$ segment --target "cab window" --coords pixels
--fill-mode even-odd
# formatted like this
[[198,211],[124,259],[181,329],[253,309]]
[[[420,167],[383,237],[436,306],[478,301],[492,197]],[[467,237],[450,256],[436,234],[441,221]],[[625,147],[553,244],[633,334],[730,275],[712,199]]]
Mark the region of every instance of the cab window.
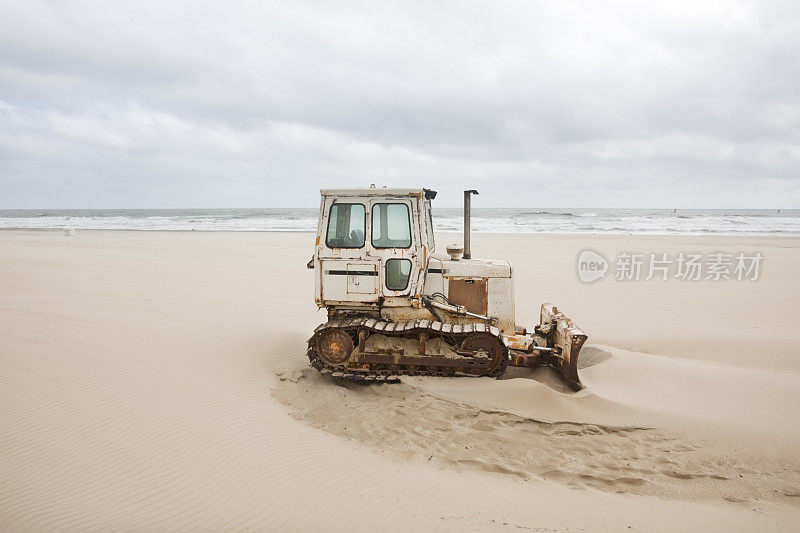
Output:
[[401,259],[393,258],[387,260],[385,264],[385,283],[387,289],[395,291],[404,291],[408,286],[412,264],[410,260],[406,259]]
[[364,205],[359,204],[337,203],[330,207],[326,240],[326,245],[330,248],[360,248],[364,246],[365,242],[365,209]]
[[376,248],[409,248],[411,244],[411,230],[409,210],[407,204],[399,203],[379,203],[372,206],[372,245]]
[[434,233],[432,217],[432,213],[430,204],[426,204],[426,214],[428,230],[427,236],[429,249],[432,250],[434,249],[435,240],[434,239]]

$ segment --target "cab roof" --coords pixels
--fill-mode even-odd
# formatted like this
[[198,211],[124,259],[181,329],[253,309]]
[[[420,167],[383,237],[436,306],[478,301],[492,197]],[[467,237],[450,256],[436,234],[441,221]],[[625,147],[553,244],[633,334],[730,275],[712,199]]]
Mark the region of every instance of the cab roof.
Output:
[[412,196],[423,197],[427,199],[435,199],[437,192],[429,189],[421,188],[410,188],[366,187],[364,188],[323,189],[320,191],[322,196],[349,197],[362,197],[366,196],[373,197],[387,197]]

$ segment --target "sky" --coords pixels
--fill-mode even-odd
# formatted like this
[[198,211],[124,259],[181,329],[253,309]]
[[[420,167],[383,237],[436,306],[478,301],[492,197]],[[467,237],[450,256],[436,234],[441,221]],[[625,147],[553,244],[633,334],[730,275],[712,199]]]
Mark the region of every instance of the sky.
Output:
[[319,188],[379,185],[438,189],[437,206],[459,206],[463,189],[479,189],[474,207],[790,208],[800,206],[800,4],[794,1],[546,2],[539,1],[265,2],[149,2],[0,0],[0,208],[312,207],[318,204]]

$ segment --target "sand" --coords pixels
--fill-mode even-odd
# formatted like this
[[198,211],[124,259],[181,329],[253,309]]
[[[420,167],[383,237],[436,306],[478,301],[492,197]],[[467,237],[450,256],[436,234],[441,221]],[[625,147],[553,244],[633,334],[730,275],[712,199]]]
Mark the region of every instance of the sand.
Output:
[[[304,268],[314,246],[311,234],[77,231],[74,236],[48,231],[1,231],[0,246],[0,530],[70,530],[428,530],[796,530],[800,521],[800,280],[800,238],[589,236],[473,236],[474,256],[512,259],[516,269],[518,323],[534,325],[541,301],[552,300],[590,334],[580,371],[586,390],[568,392],[549,370],[514,369],[502,380],[467,378],[405,378],[401,384],[361,386],[334,383],[307,367],[304,342],[325,314],[314,307],[312,272]],[[765,254],[761,278],[756,282],[604,281],[585,286],[574,275],[575,257],[586,246],[612,257],[621,252],[727,251]],[[444,235],[440,246],[458,238]]]

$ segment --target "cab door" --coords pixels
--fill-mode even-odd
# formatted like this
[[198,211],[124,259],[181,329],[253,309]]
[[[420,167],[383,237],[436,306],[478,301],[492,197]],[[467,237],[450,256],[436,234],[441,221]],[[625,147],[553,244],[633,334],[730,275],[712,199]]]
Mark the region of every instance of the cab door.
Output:
[[379,263],[377,259],[370,256],[367,237],[368,227],[367,223],[369,204],[365,199],[353,198],[331,198],[324,201],[320,227],[325,229],[319,248],[320,272],[320,299],[330,302],[377,302],[380,297],[379,286]]
[[419,220],[414,216],[417,211],[416,198],[386,198],[372,201],[370,207],[370,255],[378,259],[379,269],[380,290],[386,305],[391,305],[393,298],[405,298],[416,296],[421,258],[420,257]]

